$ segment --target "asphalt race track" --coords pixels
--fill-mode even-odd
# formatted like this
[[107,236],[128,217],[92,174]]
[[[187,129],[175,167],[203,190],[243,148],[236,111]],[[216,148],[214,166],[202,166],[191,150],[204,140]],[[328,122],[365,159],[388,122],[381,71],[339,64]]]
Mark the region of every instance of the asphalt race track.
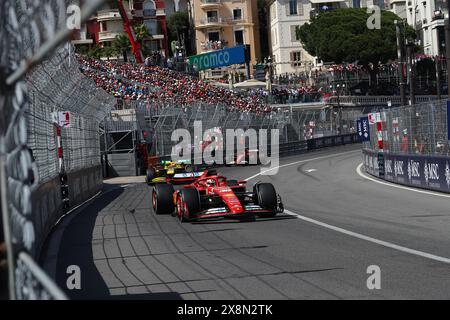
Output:
[[[282,196],[287,212],[274,218],[257,219],[253,221],[219,220],[197,223],[181,223],[170,215],[156,216],[151,209],[151,188],[144,183],[109,189],[64,219],[53,233],[46,259],[47,269],[55,276],[61,288],[66,288],[67,267],[74,264],[80,266],[82,288],[78,290],[66,290],[70,298],[130,299],[406,299],[450,299],[450,197],[422,193],[377,183],[361,176],[355,171],[362,159],[359,146],[347,146],[281,159],[278,175],[253,176],[261,171],[258,167],[230,167],[219,169],[220,174],[242,179],[254,176],[248,183],[255,183],[259,180],[272,182]],[[367,289],[367,267],[377,265],[381,271],[381,289]]]

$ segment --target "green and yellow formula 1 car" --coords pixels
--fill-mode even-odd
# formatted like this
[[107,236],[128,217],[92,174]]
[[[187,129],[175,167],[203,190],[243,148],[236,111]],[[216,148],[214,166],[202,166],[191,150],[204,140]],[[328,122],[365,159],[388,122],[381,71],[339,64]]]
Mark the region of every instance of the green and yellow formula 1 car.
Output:
[[201,176],[202,172],[195,172],[196,168],[189,160],[185,160],[171,161],[163,160],[159,165],[153,166],[149,166],[146,173],[146,184],[151,185],[157,183],[168,183],[179,184],[190,183],[197,178]]

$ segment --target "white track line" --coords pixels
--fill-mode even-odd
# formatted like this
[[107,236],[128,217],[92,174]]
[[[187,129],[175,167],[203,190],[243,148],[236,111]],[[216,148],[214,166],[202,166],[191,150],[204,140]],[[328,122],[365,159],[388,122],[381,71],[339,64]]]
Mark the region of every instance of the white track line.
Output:
[[[410,254],[418,256],[432,260],[444,263],[450,264],[450,259],[425,252],[413,249],[378,239],[358,233],[338,227],[301,215],[286,209],[285,208],[284,212],[299,219],[331,230],[345,234],[349,236],[370,242],[389,248]],[[278,168],[286,167],[287,166],[305,162],[333,157],[345,154],[350,152],[344,152],[331,155],[325,156],[302,160],[278,166]],[[255,178],[265,172],[276,169],[274,168],[261,172],[250,177],[244,180],[250,180]],[[438,195],[438,194],[428,192],[419,190],[424,193],[429,193],[434,195]],[[383,183],[374,179],[377,182]],[[367,177],[368,179],[372,180],[371,178]],[[447,196],[445,195],[440,195],[438,196]],[[391,186],[391,184],[385,183]],[[414,189],[408,188],[414,191]],[[360,165],[358,168],[362,167]]]
[[442,197],[446,198],[450,198],[450,194],[446,194],[437,192],[423,190],[405,186],[393,183],[382,181],[378,179],[369,176],[363,173],[361,169],[364,163],[360,163],[356,169],[357,174],[365,179],[384,185],[396,188],[402,189],[419,193],[425,194]]
[[254,175],[249,177],[246,179],[247,181],[255,178],[258,176],[262,175],[273,170],[301,163],[317,160],[329,158],[341,155],[343,155],[351,153],[360,152],[360,150],[351,150],[353,151],[348,151],[325,156],[323,156],[307,159],[301,160],[286,164],[277,166],[276,167],[265,170],[262,171]]
[[289,210],[285,209],[284,212],[297,218],[338,232],[357,238],[364,240],[386,247],[425,258],[445,263],[450,264],[450,259],[421,251],[409,248],[385,241],[374,238],[338,227],[313,219],[300,215]]

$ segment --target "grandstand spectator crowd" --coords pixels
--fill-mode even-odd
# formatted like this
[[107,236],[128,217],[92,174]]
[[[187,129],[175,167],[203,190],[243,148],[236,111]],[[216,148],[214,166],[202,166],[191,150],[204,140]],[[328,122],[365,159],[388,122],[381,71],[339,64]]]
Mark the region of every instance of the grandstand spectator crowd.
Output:
[[[87,76],[94,80],[97,86],[118,98],[136,100],[155,101],[159,103],[169,102],[181,105],[189,105],[200,102],[211,104],[224,104],[231,110],[260,113],[269,112],[273,109],[268,105],[268,93],[265,89],[233,90],[218,86],[179,72],[158,66],[147,66],[92,59],[78,55],[80,70]],[[311,97],[320,98],[320,91],[312,87],[290,88],[279,87],[272,90],[272,102],[276,103],[299,102]]]

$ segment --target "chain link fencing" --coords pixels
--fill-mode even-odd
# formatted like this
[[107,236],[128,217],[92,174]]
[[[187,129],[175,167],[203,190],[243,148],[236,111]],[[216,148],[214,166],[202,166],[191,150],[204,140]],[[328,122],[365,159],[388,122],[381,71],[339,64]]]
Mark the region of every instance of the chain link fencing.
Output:
[[224,135],[227,129],[241,129],[245,130],[252,129],[258,130],[263,129],[270,130],[276,128],[279,132],[279,144],[289,144],[307,141],[316,138],[356,133],[355,119],[362,116],[361,110],[355,109],[339,109],[326,107],[314,109],[301,109],[279,108],[269,113],[246,113],[228,110],[226,105],[208,105],[200,103],[193,106],[165,105],[156,105],[146,109],[149,115],[146,119],[154,121],[152,132],[154,135],[152,141],[152,154],[160,156],[169,156],[175,143],[171,140],[174,129],[188,129],[192,137],[198,139],[194,134],[194,122],[201,121],[202,130],[219,127]]
[[427,155],[450,155],[450,150],[448,142],[447,125],[447,115],[446,100],[436,100],[424,103],[392,108],[388,108],[379,110],[379,116],[382,130],[379,132],[377,128],[376,119],[373,123],[369,124],[370,136],[370,141],[364,143],[364,147],[376,151],[380,151],[379,142],[379,133],[383,141],[382,146],[383,152],[388,153],[418,154]]
[[[99,123],[116,103],[103,91],[96,88],[94,83],[79,72],[73,49],[70,45],[60,46],[68,34],[66,26],[68,4],[80,5],[79,1],[54,0],[22,1],[5,0],[0,2],[0,79],[0,164],[0,203],[1,207],[0,242],[5,241],[7,254],[7,270],[0,269],[1,273],[8,272],[8,283],[0,286],[0,291],[8,288],[7,296],[12,299],[65,299],[64,294],[38,264],[42,246],[51,229],[64,212],[62,200],[66,195],[62,185],[71,192],[81,189],[85,184],[74,185],[66,175],[80,175],[93,192],[98,179],[95,172],[87,176],[87,172],[100,165],[99,148]],[[61,139],[64,152],[64,172],[58,165],[58,139],[52,114],[59,111],[70,111],[70,128],[62,128]],[[95,9],[94,5],[82,12],[88,17]],[[34,70],[30,71],[30,66],[35,64]]]

